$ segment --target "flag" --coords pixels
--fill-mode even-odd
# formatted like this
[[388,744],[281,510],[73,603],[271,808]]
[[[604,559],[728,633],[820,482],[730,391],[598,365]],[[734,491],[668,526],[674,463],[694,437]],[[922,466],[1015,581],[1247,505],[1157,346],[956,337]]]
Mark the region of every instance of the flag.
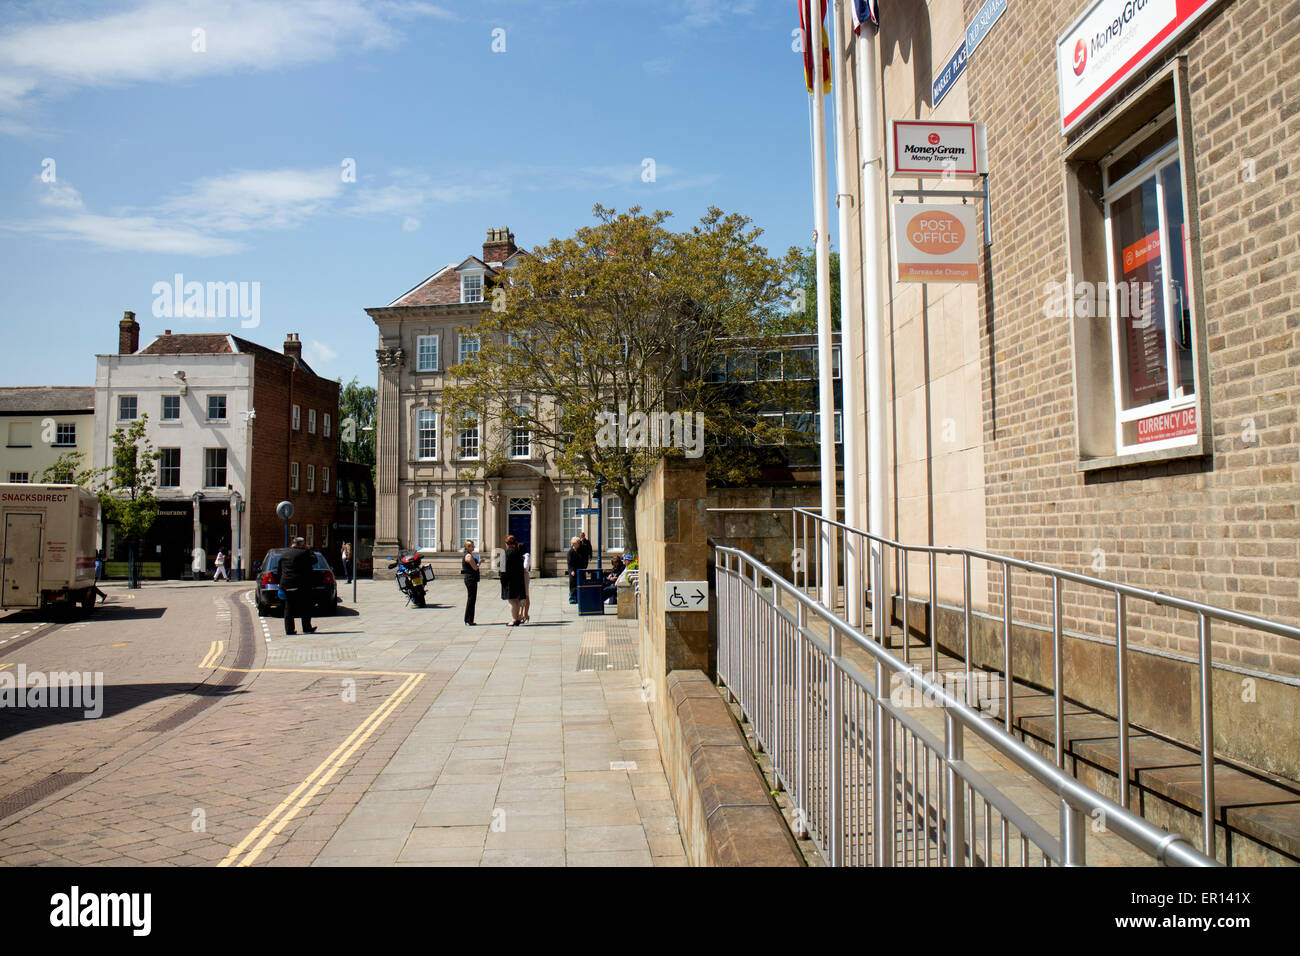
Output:
[[[813,51],[812,37],[807,20],[809,2],[817,2],[817,0],[799,0],[801,46],[803,51],[804,71],[806,88],[810,94],[814,94]],[[827,0],[820,0],[821,16],[819,20],[822,34],[823,68],[823,91],[829,91],[831,82],[830,41],[824,25],[827,8]]]
[[854,32],[860,34],[862,26],[866,23],[870,23],[875,31],[879,31],[879,19],[878,0],[853,0],[852,7],[854,26]]

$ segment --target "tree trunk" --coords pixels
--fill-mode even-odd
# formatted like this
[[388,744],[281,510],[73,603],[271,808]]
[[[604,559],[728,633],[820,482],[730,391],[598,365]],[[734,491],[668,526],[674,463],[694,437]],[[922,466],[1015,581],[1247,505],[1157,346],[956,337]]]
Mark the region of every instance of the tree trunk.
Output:
[[619,496],[622,506],[624,530],[624,550],[638,553],[637,527],[635,505],[636,507],[636,498],[634,493],[620,491]]
[[128,587],[133,589],[138,587],[138,580],[136,572],[135,549],[135,543],[133,539],[128,541]]

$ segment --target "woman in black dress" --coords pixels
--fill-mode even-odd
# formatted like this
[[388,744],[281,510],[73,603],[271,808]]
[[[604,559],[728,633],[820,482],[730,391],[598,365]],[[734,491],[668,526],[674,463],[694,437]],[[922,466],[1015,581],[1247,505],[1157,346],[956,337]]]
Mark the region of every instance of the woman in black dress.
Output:
[[474,551],[474,542],[466,539],[463,549],[462,562],[460,570],[467,590],[467,598],[464,621],[468,625],[474,626],[475,607],[478,584],[480,579],[480,558]]
[[509,601],[512,617],[511,626],[519,626],[523,617],[523,602],[527,595],[525,579],[524,552],[512,534],[505,539],[505,554],[501,577],[502,599]]

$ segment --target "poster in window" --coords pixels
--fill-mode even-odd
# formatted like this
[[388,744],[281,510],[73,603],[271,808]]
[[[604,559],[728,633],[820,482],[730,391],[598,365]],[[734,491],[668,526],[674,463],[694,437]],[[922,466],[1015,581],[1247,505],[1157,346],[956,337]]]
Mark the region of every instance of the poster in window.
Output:
[[1114,251],[1114,274],[1117,280],[1115,317],[1119,337],[1122,408],[1133,409],[1169,399],[1167,343],[1162,283],[1164,245],[1159,218],[1156,178],[1152,176],[1111,204]]

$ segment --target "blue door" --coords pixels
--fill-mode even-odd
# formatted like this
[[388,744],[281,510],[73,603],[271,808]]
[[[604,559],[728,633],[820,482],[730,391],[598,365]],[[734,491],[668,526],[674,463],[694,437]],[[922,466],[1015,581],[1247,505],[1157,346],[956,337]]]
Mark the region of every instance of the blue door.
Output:
[[513,513],[508,516],[508,534],[513,535],[527,554],[531,552],[531,513]]

